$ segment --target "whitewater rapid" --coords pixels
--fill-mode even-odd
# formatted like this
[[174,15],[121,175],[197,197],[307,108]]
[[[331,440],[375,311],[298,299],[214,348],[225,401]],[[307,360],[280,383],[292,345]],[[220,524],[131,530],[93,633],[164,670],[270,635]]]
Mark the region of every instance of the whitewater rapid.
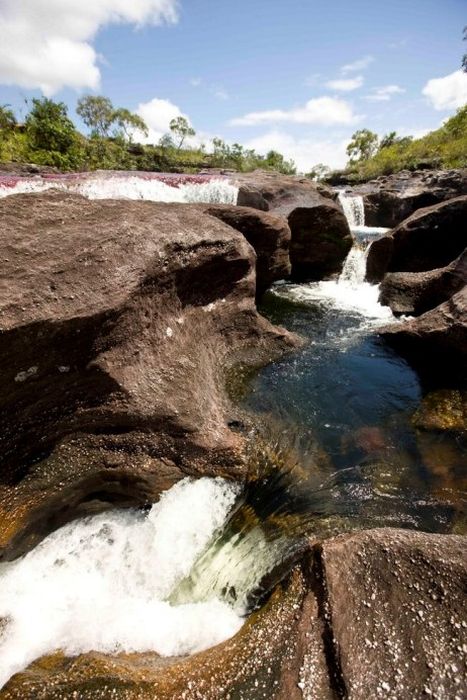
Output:
[[36,658],[59,649],[69,656],[93,650],[107,653],[155,651],[164,656],[191,654],[219,643],[235,634],[242,625],[244,611],[239,606],[235,608],[211,594],[182,604],[170,604],[169,598],[186,577],[224,523],[238,496],[238,486],[219,478],[205,478],[195,480],[185,479],[164,493],[148,513],[134,510],[119,510],[74,521],[51,534],[28,554],[13,562],[0,564],[0,620],[6,621],[0,627],[0,687],[15,673],[24,668]]
[[24,193],[39,193],[53,188],[63,191],[82,195],[90,199],[121,199],[187,203],[213,203],[236,204],[238,196],[238,187],[225,178],[218,178],[206,176],[174,176],[159,174],[142,174],[122,173],[118,174],[84,173],[85,174],[47,177],[15,178],[0,178],[0,197]]

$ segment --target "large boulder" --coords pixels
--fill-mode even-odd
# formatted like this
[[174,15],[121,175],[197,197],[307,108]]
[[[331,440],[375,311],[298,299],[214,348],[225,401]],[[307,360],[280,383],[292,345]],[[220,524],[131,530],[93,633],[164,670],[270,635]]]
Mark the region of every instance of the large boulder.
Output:
[[458,196],[467,194],[467,169],[445,171],[403,171],[392,175],[384,176],[354,188],[354,192],[363,195],[365,211],[365,220],[367,225],[393,228],[410,216],[418,209],[428,207]]
[[467,196],[461,196],[434,206],[419,210],[403,222],[387,235],[371,244],[367,258],[367,280],[371,282],[379,282],[386,272],[422,272],[446,266],[461,254],[467,245]]
[[444,303],[414,319],[386,327],[380,330],[382,337],[400,354],[406,358],[430,385],[446,382],[452,382],[458,387],[466,385],[467,381],[467,286]]
[[380,303],[389,306],[395,314],[420,315],[446,301],[467,284],[467,249],[454,261],[445,267],[425,272],[402,272],[386,273],[380,286]]
[[219,219],[230,226],[241,232],[253,247],[256,253],[256,287],[257,297],[261,296],[271,285],[275,281],[287,278],[291,271],[289,252],[291,233],[286,220],[280,216],[248,207],[224,205],[213,205],[206,208],[206,213]]
[[253,173],[237,175],[235,181],[239,185],[238,204],[273,212],[287,219],[291,232],[290,256],[292,267],[292,276],[296,279],[321,279],[339,274],[353,241],[347,220],[340,205],[336,201],[337,193],[306,178],[287,176],[265,171],[258,171]]
[[0,550],[9,557],[28,547],[49,530],[77,514],[92,512],[114,504],[131,505],[155,500],[160,492],[186,474],[222,474],[240,478],[244,472],[240,455],[244,439],[229,427],[232,411],[224,386],[224,374],[238,362],[256,365],[269,361],[296,343],[286,331],[276,329],[256,312],[255,301],[255,253],[244,236],[214,217],[200,211],[199,206],[107,200],[91,201],[77,195],[51,191],[40,195],[16,195],[0,200],[0,519],[2,523]]
[[412,700],[416,698],[464,698],[467,692],[466,656],[467,607],[465,594],[467,586],[467,538],[453,535],[436,535],[392,529],[381,529],[340,536],[323,544],[322,557],[327,595],[327,606],[337,659],[346,697],[350,700],[366,700],[370,698],[384,698],[388,700]]

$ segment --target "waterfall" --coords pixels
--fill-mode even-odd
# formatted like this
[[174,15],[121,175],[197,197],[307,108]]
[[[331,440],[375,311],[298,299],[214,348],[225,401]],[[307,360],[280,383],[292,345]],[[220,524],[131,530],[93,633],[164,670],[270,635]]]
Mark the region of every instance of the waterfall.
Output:
[[344,191],[340,191],[338,195],[338,199],[342,207],[350,228],[352,229],[356,227],[363,227],[365,223],[365,218],[363,197],[358,195],[347,195]]
[[366,254],[369,246],[365,247],[356,239],[353,246],[346,259],[338,281],[339,284],[347,284],[353,287],[363,284],[365,280],[366,266]]
[[157,173],[128,173],[86,173],[25,178],[0,177],[0,198],[14,194],[43,192],[51,188],[82,195],[90,199],[123,199],[186,203],[212,203],[237,204],[238,187],[232,184],[227,178],[199,175],[176,175]]

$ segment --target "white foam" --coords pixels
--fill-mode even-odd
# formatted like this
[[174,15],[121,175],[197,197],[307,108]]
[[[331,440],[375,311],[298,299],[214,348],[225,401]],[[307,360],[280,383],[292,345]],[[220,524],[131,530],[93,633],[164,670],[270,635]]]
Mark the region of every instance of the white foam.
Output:
[[365,222],[364,204],[362,196],[358,195],[348,195],[341,190],[338,195],[338,199],[342,207],[350,228],[359,227],[364,226]]
[[137,511],[117,511],[72,522],[49,536],[31,552],[14,562],[0,565],[0,617],[8,621],[0,635],[0,687],[14,674],[36,658],[60,648],[65,654],[74,655],[92,650],[110,653],[153,650],[167,656],[193,653],[217,644],[236,633],[242,623],[241,612],[215,598],[173,606],[167,601],[171,593],[192,568],[226,518],[238,494],[236,486],[222,479],[203,478],[195,481],[186,479],[168,490],[147,515]]
[[165,202],[194,203],[213,203],[236,204],[238,195],[238,187],[232,184],[225,178],[213,179],[199,183],[183,183],[173,186],[155,178],[145,178],[129,174],[117,176],[85,176],[81,178],[32,179],[22,179],[17,181],[14,186],[0,186],[0,197],[23,193],[36,193],[45,191],[52,188],[79,194],[91,199],[118,199],[145,200]]

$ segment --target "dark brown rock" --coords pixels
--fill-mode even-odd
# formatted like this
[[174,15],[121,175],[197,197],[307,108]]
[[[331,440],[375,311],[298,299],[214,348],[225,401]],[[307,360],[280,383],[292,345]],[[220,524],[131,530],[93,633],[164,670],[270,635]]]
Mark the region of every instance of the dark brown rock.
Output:
[[286,278],[290,275],[291,269],[289,254],[290,238],[290,229],[285,219],[280,216],[245,207],[224,205],[214,205],[207,208],[206,213],[219,219],[228,225],[241,232],[253,247],[256,253],[256,293],[259,298],[271,285],[275,281]]
[[366,225],[394,228],[420,208],[428,207],[459,196],[467,194],[467,169],[444,171],[404,171],[376,179],[354,188],[354,192],[363,196],[365,211],[365,217]]
[[467,612],[466,598],[467,582],[467,538],[450,535],[436,535],[392,529],[381,529],[340,536],[323,544],[322,558],[326,581],[329,615],[345,688],[345,696],[350,700],[367,700],[371,698],[384,698],[388,700],[412,700],[416,698],[463,698],[467,692],[466,648]]
[[335,192],[306,178],[286,176],[270,172],[259,171],[249,174],[241,174],[234,178],[239,187],[238,205],[245,205],[273,212],[287,219],[291,232],[290,258],[292,265],[292,276],[296,279],[320,279],[338,274],[352,245],[352,238],[347,221],[340,205],[334,201],[337,197]]
[[426,272],[407,272],[387,273],[380,284],[380,303],[389,306],[395,314],[420,315],[446,301],[467,284],[467,249],[456,260],[446,267]]
[[413,365],[430,385],[437,384],[444,381],[453,382],[456,387],[463,387],[467,381],[467,287],[465,287],[446,302],[415,319],[383,328],[380,332],[383,338]]
[[91,201],[79,196],[50,191],[41,195],[15,195],[0,200],[0,464],[1,512],[7,520],[1,537],[5,554],[13,556],[35,539],[31,533],[41,534],[77,513],[120,503],[127,505],[155,500],[160,490],[188,473],[242,476],[242,437],[227,426],[231,410],[224,387],[224,373],[236,362],[258,365],[275,357],[296,342],[286,331],[277,330],[257,313],[255,303],[254,251],[243,236],[196,206],[124,201]]
[[386,272],[422,272],[446,266],[461,254],[467,245],[467,196],[462,196],[434,206],[419,210],[399,225],[389,234],[374,242],[370,247],[367,259],[367,279],[371,282],[379,282]]

